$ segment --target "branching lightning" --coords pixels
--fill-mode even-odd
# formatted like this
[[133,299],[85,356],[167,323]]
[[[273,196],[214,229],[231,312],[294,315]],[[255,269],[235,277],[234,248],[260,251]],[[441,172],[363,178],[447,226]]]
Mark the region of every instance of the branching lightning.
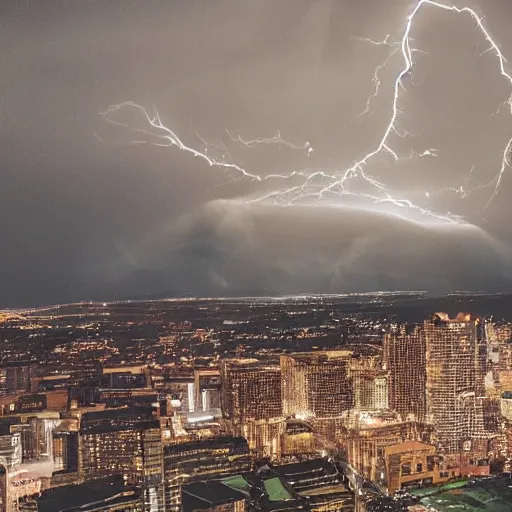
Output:
[[[147,136],[149,139],[135,140],[131,141],[132,144],[143,144],[150,143],[156,146],[165,147],[176,147],[180,150],[200,159],[206,162],[209,166],[223,168],[227,170],[235,170],[242,174],[243,176],[258,181],[262,181],[259,175],[251,173],[238,165],[221,160],[209,157],[207,154],[186,145],[181,140],[174,132],[163,124],[157,112],[153,118],[148,113],[145,108],[131,101],[127,101],[117,105],[110,106],[106,111],[101,113],[102,117],[108,122],[115,125],[126,128],[135,133]],[[150,128],[135,128],[131,127],[126,123],[114,120],[111,115],[127,107],[134,109],[142,113]]]
[[245,140],[239,135],[235,137],[227,130],[225,130],[232,142],[237,143],[242,146],[248,148],[253,148],[259,145],[266,144],[272,144],[276,145],[283,146],[296,150],[306,150],[308,155],[312,153],[314,150],[311,146],[309,141],[307,141],[302,145],[297,145],[287,141],[282,138],[279,129],[277,132],[276,136],[269,138],[259,138],[251,140]]
[[[367,170],[368,164],[377,156],[389,156],[396,162],[407,158],[438,157],[436,148],[427,148],[419,152],[411,152],[409,156],[401,157],[392,147],[392,136],[406,137],[411,135],[397,127],[401,112],[399,106],[401,95],[406,94],[405,79],[411,76],[414,64],[413,55],[417,52],[426,53],[412,46],[411,32],[417,15],[422,7],[431,7],[460,14],[467,14],[473,19],[489,46],[482,54],[492,53],[498,61],[500,75],[512,86],[512,76],[506,70],[506,59],[486,28],[481,17],[470,7],[458,7],[431,0],[419,0],[406,19],[402,39],[394,42],[389,34],[381,41],[365,38],[357,39],[372,45],[389,47],[393,50],[376,69],[373,78],[374,87],[364,109],[357,118],[370,113],[372,105],[379,95],[381,83],[381,72],[395,55],[400,54],[404,64],[394,80],[390,116],[376,147],[345,169],[302,169],[283,174],[263,174],[250,171],[233,162],[227,145],[208,143],[198,135],[204,146],[204,152],[187,145],[179,138],[175,132],[163,124],[158,114],[150,116],[144,107],[130,101],[110,106],[102,115],[106,122],[125,128],[143,138],[130,141],[135,144],[151,144],[164,147],[174,147],[206,162],[209,166],[238,174],[238,178],[243,178],[258,182],[271,182],[259,196],[251,198],[249,202],[269,202],[285,206],[297,203],[304,204],[334,204],[340,204],[340,198],[351,197],[363,200],[371,205],[390,204],[402,210],[411,210],[442,222],[465,223],[463,219],[450,213],[441,214],[413,203],[408,198],[397,198],[386,185],[369,174]],[[500,189],[506,169],[511,166],[510,159],[512,137],[504,149],[499,170],[488,183],[469,188],[467,183],[457,187],[446,187],[437,193],[449,191],[458,193],[461,198],[467,198],[476,190],[490,189],[490,195],[484,209],[488,208]],[[308,157],[313,151],[311,144],[296,145],[283,139],[278,131],[275,137],[246,140],[239,136],[233,136],[226,130],[231,143],[247,149],[266,144],[273,144],[295,150],[306,150]],[[133,127],[119,120],[121,111],[131,109],[143,115],[145,127]],[[512,116],[512,91],[505,104]],[[215,148],[216,157],[211,156],[210,148]],[[288,187],[283,187],[283,182],[290,182]],[[433,194],[425,192],[427,198]]]

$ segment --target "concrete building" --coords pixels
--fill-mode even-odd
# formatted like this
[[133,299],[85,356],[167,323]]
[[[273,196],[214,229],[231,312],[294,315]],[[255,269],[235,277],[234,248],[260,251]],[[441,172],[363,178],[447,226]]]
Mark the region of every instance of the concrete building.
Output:
[[251,467],[251,459],[247,442],[244,438],[226,436],[210,439],[200,440],[177,444],[169,444],[164,447],[164,479],[165,511],[170,512],[180,512],[182,505],[182,486],[193,482],[218,479],[225,476],[247,472]]
[[141,487],[144,491],[145,511],[156,512],[162,509],[163,498],[162,485],[162,444],[159,419],[153,417],[151,408],[141,407],[127,408],[84,413],[79,431],[80,474],[83,479],[87,480],[121,474],[129,484]]
[[222,361],[220,373],[221,397],[221,405],[224,418],[234,427],[245,424],[251,421],[267,420],[273,418],[282,417],[281,380],[281,370],[280,366],[252,359],[230,359]]
[[426,342],[424,332],[421,326],[402,325],[398,327],[384,337],[384,366],[389,372],[389,407],[399,413],[405,419],[414,419],[418,421],[425,421],[426,415]]
[[397,413],[388,412],[384,413],[359,413],[355,411],[355,417],[347,422],[348,428],[339,435],[345,447],[348,461],[363,476],[382,485],[386,485],[385,447],[394,445],[408,441],[425,442],[430,444],[433,439],[433,427],[422,423],[403,421]]
[[354,401],[353,385],[350,373],[350,367],[352,355],[352,351],[325,351],[323,352],[299,353],[281,356],[283,414],[287,417],[307,418],[311,417],[322,418],[340,417],[343,412],[353,407]]
[[424,322],[424,328],[426,344],[426,405],[427,421],[436,427],[438,448],[448,454],[455,454],[463,451],[472,451],[473,440],[486,438],[483,419],[483,412],[481,397],[485,395],[484,381],[485,375],[485,365],[487,352],[482,321],[460,312],[453,320],[444,313],[436,313],[432,318]]
[[33,366],[27,362],[12,362],[10,363],[6,363],[0,366],[0,395],[7,395],[19,393],[28,393],[31,389],[31,374]]

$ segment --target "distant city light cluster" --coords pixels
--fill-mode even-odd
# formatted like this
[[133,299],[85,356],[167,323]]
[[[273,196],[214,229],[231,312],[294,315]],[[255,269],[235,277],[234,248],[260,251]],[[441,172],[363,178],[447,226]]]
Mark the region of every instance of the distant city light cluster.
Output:
[[[0,511],[173,511],[237,512],[255,510],[400,511],[411,505],[416,510],[449,510],[488,495],[500,506],[511,500],[512,436],[512,322],[468,314],[430,313],[424,321],[396,319],[426,304],[424,294],[412,293],[259,299],[220,299],[70,304],[1,315],[0,338],[3,342],[0,363]],[[466,301],[476,307],[494,301],[497,306],[506,298],[471,296]],[[435,301],[452,307],[466,299],[450,296]]]

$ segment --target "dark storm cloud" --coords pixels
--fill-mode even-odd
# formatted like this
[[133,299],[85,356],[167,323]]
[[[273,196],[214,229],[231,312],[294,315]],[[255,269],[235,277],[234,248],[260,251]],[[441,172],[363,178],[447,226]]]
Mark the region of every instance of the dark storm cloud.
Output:
[[255,209],[249,205],[232,201],[213,201],[192,214],[166,224],[152,234],[133,252],[124,251],[109,275],[117,277],[109,285],[110,290],[115,290],[131,276],[137,284],[121,288],[122,293],[133,296],[140,285],[150,295],[159,297],[181,293],[223,295],[242,293],[247,294],[334,293],[361,291],[415,289],[439,293],[466,288],[469,281],[475,290],[490,288],[503,291],[509,289],[512,283],[512,261],[504,247],[478,228],[470,226],[422,225],[391,216],[347,208],[298,208],[260,207]]
[[[303,154],[269,147],[233,154],[244,165],[261,173],[288,172],[299,166],[348,166],[377,143],[387,120],[393,75],[401,65],[399,57],[381,74],[382,88],[372,116],[354,121],[372,90],[373,71],[388,53],[356,41],[355,36],[383,39],[387,33],[399,35],[410,1],[291,0],[254,2],[190,0],[158,2],[102,1],[2,2],[2,68],[0,94],[1,169],[0,176],[0,304],[7,306],[80,299],[118,293],[288,293],[292,291],[351,291],[383,288],[494,289],[509,282],[509,266],[500,244],[510,240],[509,178],[483,220],[480,213],[487,197],[475,195],[469,202],[449,195],[425,197],[425,193],[458,184],[474,163],[481,183],[495,173],[504,144],[512,131],[507,112],[488,118],[510,91],[497,74],[497,64],[490,54],[478,57],[487,47],[471,20],[426,9],[412,36],[430,55],[418,55],[414,81],[401,107],[408,112],[404,125],[416,138],[395,141],[396,149],[404,153],[425,147],[438,147],[441,156],[391,167],[381,160],[370,171],[423,206],[463,214],[484,230],[426,228],[395,218],[349,209],[275,209],[258,205],[240,206],[241,199],[254,193],[253,183],[224,184],[229,177],[173,149],[117,145],[98,114],[111,104],[130,99],[151,108],[156,106],[163,120],[191,144],[199,143],[196,133],[213,142],[225,138],[225,129],[248,138],[274,135],[278,128],[289,141],[311,141],[315,151],[306,161]],[[486,22],[506,54],[512,54],[512,41],[508,30],[512,17],[510,1],[480,1]]]

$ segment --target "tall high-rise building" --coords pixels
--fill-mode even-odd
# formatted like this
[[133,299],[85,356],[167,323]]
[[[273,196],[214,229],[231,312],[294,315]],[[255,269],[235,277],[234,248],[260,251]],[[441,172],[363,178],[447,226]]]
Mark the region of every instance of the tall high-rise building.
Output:
[[354,391],[355,407],[360,410],[375,410],[388,409],[388,375],[386,371],[367,370],[369,371],[361,371],[354,375]]
[[151,407],[131,407],[127,408],[84,413],[81,423],[79,435],[80,449],[80,474],[86,480],[121,474],[125,477],[128,483],[140,486],[144,489],[145,510],[152,512],[162,511],[162,445],[159,420],[152,416]]
[[226,436],[178,444],[166,445],[164,449],[165,510],[169,512],[181,512],[182,499],[181,490],[184,483],[214,479],[229,475],[243,473],[249,471],[251,466],[251,459],[248,445],[246,439],[239,437],[230,437]]
[[384,410],[389,408],[388,386],[389,372],[382,368],[382,358],[369,356],[371,357],[365,357],[355,358],[351,364],[350,374],[353,380],[354,392],[354,404],[356,409],[364,411],[369,411]]
[[253,359],[232,359],[221,362],[221,405],[224,418],[229,421],[232,426],[242,425],[250,421],[257,421],[280,417],[282,413],[281,386],[281,369],[279,365],[272,365],[267,362],[263,363]]
[[462,450],[472,452],[472,442],[477,438],[486,436],[483,427],[483,410],[480,403],[484,390],[486,350],[482,320],[473,318],[468,314],[459,313],[453,320],[446,313],[436,313],[432,318],[424,322],[426,345],[426,406],[427,420],[436,426],[438,446],[447,453],[458,453]]
[[213,409],[221,409],[221,394],[220,369],[216,368],[201,368],[194,370],[194,377],[195,397],[196,409],[198,410],[207,412]]
[[19,466],[22,462],[22,446],[21,441],[22,437],[20,432],[15,432],[15,426],[8,422],[1,421],[0,426],[0,463],[4,464],[9,472],[10,471]]
[[384,364],[389,372],[389,407],[401,414],[404,420],[408,418],[424,421],[426,416],[426,343],[424,330],[421,326],[407,325],[402,325],[390,333],[385,335],[384,342]]
[[352,351],[325,351],[323,352],[299,353],[281,356],[283,415],[288,416],[325,418],[337,417],[354,406],[353,385],[350,370]]
[[53,454],[54,472],[73,473],[78,471],[78,432],[68,431],[61,429],[56,429],[53,434]]
[[31,378],[31,365],[27,362],[12,362],[10,363],[4,363],[0,368],[0,395],[4,395],[17,393],[28,392],[30,391]]

